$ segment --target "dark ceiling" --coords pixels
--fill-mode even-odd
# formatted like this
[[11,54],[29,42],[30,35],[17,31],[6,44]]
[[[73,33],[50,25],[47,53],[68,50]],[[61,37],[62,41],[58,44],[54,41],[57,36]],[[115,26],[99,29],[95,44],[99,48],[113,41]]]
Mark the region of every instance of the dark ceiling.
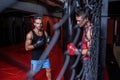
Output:
[[17,0],[20,1],[25,2],[38,3],[36,4],[42,3],[52,6],[59,6],[63,4],[60,0]]
[[[39,5],[45,6],[49,11],[50,12],[57,12],[61,11],[63,4],[61,1],[57,0],[10,0],[13,1],[19,2],[18,1],[22,2],[26,2],[33,3]],[[34,13],[21,10],[10,8],[12,7],[8,7],[3,10],[2,11],[0,14],[4,14],[7,15],[5,14],[10,15],[23,15],[34,14]],[[7,1],[8,0],[6,0],[6,1]]]
[[[61,11],[61,10],[63,6],[63,2],[62,2],[59,0],[18,0],[16,1],[28,2],[42,5],[46,7],[49,11],[53,12],[57,12]],[[110,0],[108,6],[109,4],[108,9],[108,15],[111,16],[120,16],[120,0]],[[14,14],[19,14],[17,15],[21,14],[25,15],[32,14],[34,13],[29,12],[28,14],[28,12],[15,9],[9,8],[8,6],[8,8],[2,11],[2,13],[7,14],[5,13]]]

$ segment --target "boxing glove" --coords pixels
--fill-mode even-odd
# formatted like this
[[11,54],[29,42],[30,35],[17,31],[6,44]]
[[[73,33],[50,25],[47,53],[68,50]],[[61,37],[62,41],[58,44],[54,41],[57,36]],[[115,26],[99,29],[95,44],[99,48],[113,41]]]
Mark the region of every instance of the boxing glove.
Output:
[[37,48],[44,44],[44,39],[43,38],[39,38],[35,44],[33,44],[34,48]]
[[49,35],[46,39],[46,43],[48,43],[49,44],[51,40],[50,36]]
[[68,54],[71,55],[75,55],[77,51],[78,51],[76,47],[73,43],[69,43],[67,46]]

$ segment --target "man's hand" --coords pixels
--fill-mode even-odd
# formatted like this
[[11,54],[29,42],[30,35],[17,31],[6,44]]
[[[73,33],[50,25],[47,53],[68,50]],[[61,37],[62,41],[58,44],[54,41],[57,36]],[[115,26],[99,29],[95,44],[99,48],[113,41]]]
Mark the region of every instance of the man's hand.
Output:
[[43,38],[39,38],[37,42],[34,44],[33,43],[34,48],[37,48],[44,44],[44,39]]
[[48,43],[49,44],[51,40],[50,36],[49,35],[46,39],[46,43]]
[[69,55],[75,55],[77,50],[76,46],[72,43],[69,43],[67,46],[67,48]]

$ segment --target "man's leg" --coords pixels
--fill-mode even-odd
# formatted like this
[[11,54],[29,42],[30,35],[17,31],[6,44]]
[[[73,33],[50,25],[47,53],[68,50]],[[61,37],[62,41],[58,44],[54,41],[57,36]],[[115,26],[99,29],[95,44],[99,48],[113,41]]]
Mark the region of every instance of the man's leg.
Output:
[[46,75],[48,79],[49,80],[51,80],[51,71],[50,64],[50,60],[49,59],[45,59],[43,64],[42,67],[43,68],[47,69],[46,70]]
[[40,61],[38,60],[31,60],[31,68],[29,72],[27,74],[27,79],[30,80],[34,80],[34,77],[36,73],[40,70],[41,66],[40,64],[39,66]]
[[51,69],[50,68],[46,68],[46,75],[48,79],[49,80],[51,80]]

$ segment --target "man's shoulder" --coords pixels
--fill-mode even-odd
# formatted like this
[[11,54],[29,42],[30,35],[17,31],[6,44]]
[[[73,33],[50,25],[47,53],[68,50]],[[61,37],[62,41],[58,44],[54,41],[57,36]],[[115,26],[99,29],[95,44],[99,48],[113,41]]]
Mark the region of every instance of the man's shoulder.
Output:
[[28,32],[27,35],[28,36],[32,36],[33,35],[33,31],[32,30]]
[[34,32],[32,30],[28,32],[28,34],[32,34]]

